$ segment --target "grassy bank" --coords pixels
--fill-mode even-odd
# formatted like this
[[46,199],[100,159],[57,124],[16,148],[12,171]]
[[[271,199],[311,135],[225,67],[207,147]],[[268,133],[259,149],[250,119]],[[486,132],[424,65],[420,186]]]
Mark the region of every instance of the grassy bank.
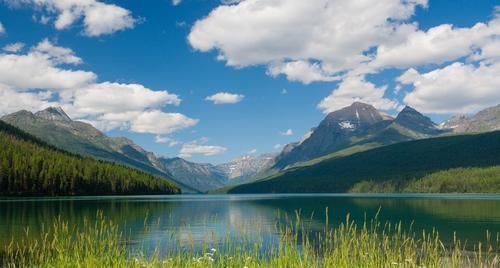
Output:
[[[248,240],[225,239],[209,241],[199,250],[188,244],[183,246],[182,241],[178,241],[176,249],[161,250],[160,246],[151,254],[139,251],[129,251],[126,246],[127,236],[122,234],[114,224],[100,215],[98,221],[88,222],[80,226],[71,226],[59,219],[39,237],[31,237],[28,229],[24,238],[13,242],[3,250],[0,256],[4,267],[463,267],[498,267],[500,260],[498,253],[500,243],[499,234],[493,235],[485,231],[487,237],[486,244],[468,245],[472,250],[464,250],[465,245],[457,239],[446,245],[442,243],[436,231],[417,233],[407,231],[399,224],[381,223],[376,220],[359,223],[347,220],[334,228],[325,228],[322,232],[311,233],[306,231],[300,220],[295,220],[292,224],[277,227],[280,239],[278,244],[263,248],[261,243],[248,244]],[[178,239],[173,234],[170,239]]]

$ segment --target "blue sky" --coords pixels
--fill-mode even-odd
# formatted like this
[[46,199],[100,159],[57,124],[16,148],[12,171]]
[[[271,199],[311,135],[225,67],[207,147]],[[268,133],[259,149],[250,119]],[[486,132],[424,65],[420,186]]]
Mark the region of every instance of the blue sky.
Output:
[[[488,78],[497,76],[498,49],[500,30],[496,6],[499,1],[439,1],[435,0],[387,1],[386,5],[360,6],[346,6],[343,0],[302,1],[258,0],[235,1],[231,4],[213,0],[185,0],[175,4],[170,1],[96,1],[84,7],[75,2],[67,7],[58,0],[20,1],[4,0],[0,6],[0,20],[3,30],[0,36],[0,72],[1,115],[19,109],[35,110],[51,105],[62,105],[72,117],[90,122],[113,136],[127,136],[148,150],[164,156],[182,155],[193,161],[221,163],[243,154],[279,151],[279,146],[297,140],[312,127],[316,126],[328,111],[340,108],[355,100],[370,102],[378,108],[394,115],[402,106],[410,104],[438,122],[453,114],[474,112],[500,102],[500,82]],[[125,100],[137,100],[137,105],[108,105],[103,99],[121,94],[131,85],[141,85],[132,95],[123,95]],[[15,68],[22,66],[47,74],[36,60],[46,63],[55,74],[43,79],[22,76]],[[216,104],[206,98],[220,92],[244,95],[237,103]],[[372,8],[361,20],[353,13],[345,18],[342,14]],[[154,121],[177,120],[173,125],[158,126]],[[36,59],[27,67],[18,63],[27,57]],[[456,76],[466,81],[455,85],[447,80]],[[374,36],[369,36],[373,29],[360,29],[366,25],[377,27]],[[109,21],[102,21],[101,9],[108,12]],[[58,88],[58,83],[71,80],[69,86]],[[344,24],[358,27],[342,29]],[[437,52],[433,46],[446,49]],[[411,40],[420,45],[410,46]],[[431,31],[438,26],[441,31]]]

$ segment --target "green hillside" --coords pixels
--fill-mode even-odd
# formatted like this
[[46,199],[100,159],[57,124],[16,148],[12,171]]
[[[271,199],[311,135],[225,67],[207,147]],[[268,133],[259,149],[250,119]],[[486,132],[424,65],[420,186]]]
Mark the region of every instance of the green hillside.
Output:
[[172,183],[164,179],[130,168],[86,157],[77,156],[52,147],[19,129],[0,121],[0,181],[0,195],[42,195],[46,196],[63,195],[79,195],[142,194],[171,194],[180,193],[179,189]]
[[[490,167],[500,165],[500,131],[481,134],[453,136],[434,138],[405,142],[377,148],[345,156],[328,159],[313,165],[293,168],[268,178],[249,184],[237,186],[229,190],[230,193],[259,193],[282,192],[346,192],[362,188],[362,182],[366,191],[372,191],[376,185],[383,183],[392,187],[387,189],[397,190],[404,189],[417,180],[434,173],[450,169],[472,167]],[[491,183],[499,187],[500,174],[498,174]],[[457,176],[457,180],[467,180],[468,176]],[[437,180],[438,175],[434,175],[434,179]],[[469,172],[466,168],[462,173]]]

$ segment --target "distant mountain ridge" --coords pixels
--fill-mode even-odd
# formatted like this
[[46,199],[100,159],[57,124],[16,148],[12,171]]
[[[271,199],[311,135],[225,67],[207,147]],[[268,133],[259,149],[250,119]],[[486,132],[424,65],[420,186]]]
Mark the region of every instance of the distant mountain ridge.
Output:
[[454,132],[459,133],[467,133],[480,132],[500,130],[500,105],[498,105],[493,107],[487,108],[479,112],[472,116],[462,115],[455,116],[443,122],[440,126],[443,129],[448,129]]
[[164,167],[174,178],[178,179],[191,186],[203,192],[205,192],[224,187],[229,184],[237,184],[251,181],[256,175],[271,167],[274,162],[275,154],[264,154],[262,155],[247,155],[238,157],[227,163],[217,165],[198,163],[194,163],[178,157],[172,158],[161,158],[159,159]]

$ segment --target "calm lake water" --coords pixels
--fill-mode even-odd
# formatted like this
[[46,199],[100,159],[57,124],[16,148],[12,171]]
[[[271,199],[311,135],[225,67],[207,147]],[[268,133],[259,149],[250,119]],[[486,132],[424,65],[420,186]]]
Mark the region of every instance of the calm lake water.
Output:
[[276,223],[295,216],[299,210],[306,227],[312,230],[320,230],[324,228],[327,206],[329,223],[334,226],[345,220],[348,213],[352,220],[362,223],[365,218],[372,219],[380,208],[379,221],[402,222],[404,226],[411,226],[416,231],[437,229],[444,241],[451,241],[455,231],[459,238],[471,242],[484,241],[486,230],[496,233],[500,231],[500,195],[461,195],[445,194],[441,195],[405,194],[302,194],[287,195],[273,194],[271,195],[195,195],[161,196],[105,197],[50,198],[24,198],[0,199],[0,245],[4,245],[13,237],[21,235],[24,229],[29,227],[31,232],[39,232],[44,224],[49,226],[57,216],[72,223],[82,224],[84,218],[93,219],[98,211],[102,211],[107,218],[111,219],[131,236],[130,247],[143,247],[158,244],[168,248],[173,242],[172,233],[177,239],[200,246],[204,241],[222,239],[227,235],[231,237],[246,236],[260,239],[264,243],[272,243],[277,240]]

